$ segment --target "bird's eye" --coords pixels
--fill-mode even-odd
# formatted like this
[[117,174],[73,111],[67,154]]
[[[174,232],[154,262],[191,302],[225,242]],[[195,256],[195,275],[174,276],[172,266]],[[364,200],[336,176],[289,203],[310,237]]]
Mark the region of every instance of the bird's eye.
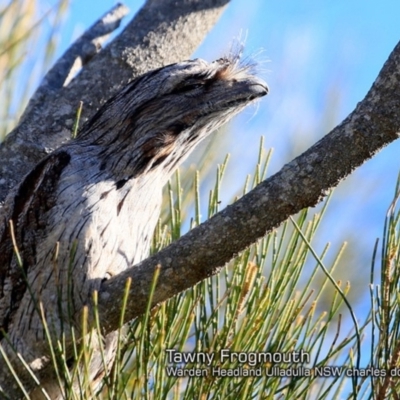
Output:
[[182,83],[173,89],[172,93],[177,94],[188,92],[189,92],[198,88],[202,87],[205,84],[202,82],[198,82],[194,83]]
[[184,89],[187,91],[193,90],[199,88],[203,86],[203,83],[192,83],[194,84],[185,85]]

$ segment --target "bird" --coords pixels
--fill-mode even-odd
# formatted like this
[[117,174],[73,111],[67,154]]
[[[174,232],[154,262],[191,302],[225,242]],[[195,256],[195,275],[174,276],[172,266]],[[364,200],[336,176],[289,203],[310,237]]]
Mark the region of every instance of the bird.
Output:
[[[103,282],[148,257],[152,236],[160,214],[162,188],[181,163],[202,140],[251,103],[269,93],[267,84],[255,74],[253,65],[242,61],[239,55],[231,54],[212,62],[197,59],[174,63],[146,73],[134,79],[103,105],[92,118],[84,124],[75,138],[62,145],[37,164],[8,196],[0,213],[0,311],[1,347],[13,365],[23,385],[32,379],[30,374],[18,363],[16,353],[20,354],[52,399],[61,399],[65,394],[53,375],[42,372],[51,357],[43,317],[54,338],[70,335],[71,329],[80,332],[82,308],[90,302],[93,291],[99,291]],[[103,338],[106,348],[106,363],[112,365],[115,354],[116,340],[115,332]],[[98,381],[106,372],[98,357],[94,356],[89,371],[91,381]],[[11,375],[3,371],[0,375],[0,394]],[[41,398],[36,391],[31,392],[32,398]],[[43,304],[43,314],[39,309],[38,303]],[[94,347],[93,354],[100,351]]]

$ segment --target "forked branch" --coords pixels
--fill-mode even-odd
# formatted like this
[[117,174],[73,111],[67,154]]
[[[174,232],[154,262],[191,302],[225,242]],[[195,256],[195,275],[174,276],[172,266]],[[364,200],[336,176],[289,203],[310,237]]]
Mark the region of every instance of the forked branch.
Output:
[[399,137],[400,129],[400,42],[394,49],[367,95],[344,121],[308,150],[285,166],[276,174],[260,184],[245,196],[158,253],[104,283],[99,298],[99,307],[102,318],[102,324],[107,332],[114,330],[118,325],[119,307],[126,280],[129,276],[133,282],[125,316],[127,321],[132,319],[144,312],[148,299],[148,295],[155,269],[160,267],[160,273],[153,299],[154,304],[164,301],[216,273],[237,254],[279,225],[290,216],[307,207],[313,207],[325,197],[331,189],[381,149]]

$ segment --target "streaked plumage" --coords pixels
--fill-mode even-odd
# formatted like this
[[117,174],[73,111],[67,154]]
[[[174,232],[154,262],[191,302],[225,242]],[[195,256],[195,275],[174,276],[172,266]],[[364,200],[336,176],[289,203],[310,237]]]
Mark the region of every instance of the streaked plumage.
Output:
[[[266,84],[252,75],[250,67],[241,65],[236,56],[209,63],[202,60],[187,61],[152,71],[134,80],[104,105],[82,129],[78,138],[62,146],[38,164],[8,198],[0,216],[0,323],[15,348],[54,393],[53,377],[43,377],[40,373],[44,359],[49,353],[41,321],[14,253],[8,223],[11,218],[15,227],[15,236],[29,285],[36,298],[43,302],[48,323],[58,337],[62,331],[68,332],[71,323],[79,330],[82,306],[88,303],[92,292],[99,289],[102,281],[137,263],[148,256],[150,241],[159,215],[162,187],[176,168],[200,141],[255,99],[267,94]],[[100,359],[95,357],[91,372],[93,381],[102,376]],[[114,341],[112,333],[108,338],[108,358],[111,365],[114,355]],[[4,338],[1,343],[10,355],[11,351]],[[24,381],[31,379],[21,372]]]

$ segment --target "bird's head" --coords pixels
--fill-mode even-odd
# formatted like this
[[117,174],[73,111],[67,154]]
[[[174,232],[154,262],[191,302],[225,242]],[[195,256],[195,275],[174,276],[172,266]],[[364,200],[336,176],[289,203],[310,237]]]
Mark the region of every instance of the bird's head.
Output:
[[117,174],[120,179],[122,175],[130,178],[151,170],[160,168],[170,174],[199,142],[254,100],[268,94],[268,88],[265,82],[253,75],[251,66],[241,64],[238,57],[226,57],[210,63],[200,59],[173,64],[147,73],[135,79],[104,105],[82,131],[80,137],[102,148],[101,153],[104,157],[101,168]]

